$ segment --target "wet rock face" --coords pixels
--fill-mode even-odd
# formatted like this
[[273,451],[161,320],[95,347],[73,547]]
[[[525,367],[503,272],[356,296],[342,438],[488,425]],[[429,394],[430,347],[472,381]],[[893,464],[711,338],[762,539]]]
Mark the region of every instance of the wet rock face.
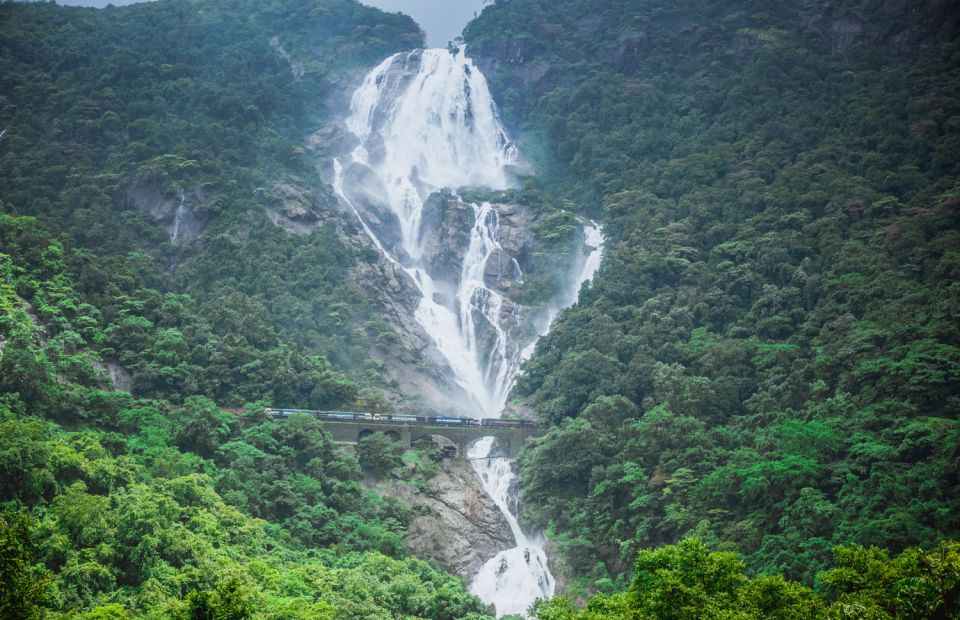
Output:
[[411,486],[394,481],[379,485],[377,491],[397,498],[411,506],[417,515],[408,525],[405,543],[412,554],[436,560],[440,566],[468,581],[476,574],[484,563],[502,550],[513,547],[515,543],[508,523],[491,498],[483,489],[476,474],[465,460],[444,461],[444,466],[429,482],[429,491],[424,495]]
[[[388,251],[398,260],[402,260],[406,257],[402,247],[402,234],[398,217],[389,209],[387,193],[380,180],[368,167],[361,164],[352,164],[346,171],[344,178],[345,192],[352,205]],[[357,217],[350,212],[350,216]]]
[[420,235],[424,250],[422,260],[427,270],[436,277],[456,285],[459,280],[462,261],[469,242],[469,232],[474,220],[473,207],[462,202],[451,193],[445,191],[432,194],[423,205]]
[[93,367],[96,369],[101,378],[104,387],[113,391],[120,391],[133,392],[133,381],[130,372],[122,366],[114,362],[92,362]]
[[[383,309],[381,316],[394,332],[389,345],[372,349],[370,356],[383,361],[384,382],[399,387],[391,396],[399,410],[415,412],[426,410],[444,414],[475,415],[475,411],[464,406],[470,401],[463,388],[455,383],[448,371],[448,363],[414,317],[419,301],[418,291],[409,274],[381,258],[351,267],[351,279],[381,300]],[[502,329],[531,334],[536,331],[530,322],[538,317],[529,307],[512,302],[525,285],[524,271],[530,270],[539,243],[535,235],[536,216],[528,206],[496,202],[486,217],[497,219],[496,237],[500,245],[489,256],[483,272],[484,285],[502,297],[498,322]],[[423,205],[420,232],[422,252],[419,263],[429,274],[437,288],[433,300],[459,312],[456,296],[477,215],[472,204],[465,202],[449,189],[431,194]],[[396,216],[384,208],[377,180],[363,182],[370,169],[361,165],[353,165],[347,172],[358,176],[352,180],[363,189],[350,190],[348,197],[391,254],[404,260]],[[491,351],[497,338],[497,332],[480,314],[491,303],[489,290],[477,290],[473,299],[475,336],[482,350]],[[353,229],[345,241],[358,247],[363,246],[372,254],[375,250],[346,204],[341,209]],[[407,402],[402,394],[417,394],[416,401]]]
[[125,195],[127,203],[165,228],[171,243],[178,245],[188,245],[200,238],[208,220],[203,213],[203,207],[212,201],[214,196],[200,187],[182,188],[179,194],[171,196],[164,193],[154,184],[136,182],[126,186]]
[[[381,371],[384,385],[391,387],[386,390],[387,397],[401,413],[426,414],[447,414],[458,411],[463,402],[467,402],[468,396],[442,372],[446,362],[432,344],[432,340],[415,319],[414,314],[420,300],[419,292],[409,275],[399,266],[381,258],[361,229],[341,236],[345,244],[378,257],[375,261],[359,260],[350,267],[350,279],[380,304],[378,313],[386,330],[377,339],[370,351],[371,358],[382,361]],[[360,228],[354,217],[351,223]]]
[[500,242],[503,252],[491,257],[485,275],[486,285],[509,297],[514,289],[524,285],[523,273],[528,270],[536,247],[536,239],[534,235],[534,216],[527,206],[515,204],[497,204],[496,208],[500,218]]
[[359,139],[349,131],[343,121],[331,121],[307,137],[306,148],[321,155],[330,153],[339,154],[347,154],[359,144]]
[[[449,192],[437,192],[424,203],[421,228],[421,237],[424,243],[423,264],[435,279],[447,282],[454,288],[459,284],[464,255],[468,249],[470,232],[475,220],[474,208]],[[527,206],[515,204],[494,204],[494,208],[499,218],[499,240],[502,250],[495,250],[488,259],[484,274],[484,284],[509,299],[512,292],[523,285],[523,272],[530,263],[536,246],[533,215]],[[505,309],[512,311],[512,304],[505,304]]]

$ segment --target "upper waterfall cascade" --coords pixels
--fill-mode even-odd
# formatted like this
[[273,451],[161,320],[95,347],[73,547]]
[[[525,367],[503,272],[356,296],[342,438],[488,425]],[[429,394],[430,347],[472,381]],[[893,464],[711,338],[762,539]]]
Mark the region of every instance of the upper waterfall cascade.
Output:
[[506,166],[517,162],[518,153],[500,123],[484,77],[461,48],[454,54],[442,49],[417,50],[391,56],[373,70],[353,96],[347,126],[363,143],[351,154],[354,161],[368,166],[382,183],[388,204],[400,220],[404,250],[414,262],[421,256],[422,244],[419,234],[423,203],[430,194],[440,189],[476,186],[492,189],[504,189],[510,186]]
[[[392,261],[402,264],[423,295],[415,316],[449,364],[454,379],[473,401],[472,410],[479,416],[497,416],[502,409],[520,361],[520,347],[509,339],[507,332],[518,320],[515,305],[505,303],[501,295],[485,285],[483,276],[487,260],[499,246],[499,214],[487,204],[474,205],[474,221],[456,292],[447,296],[436,280],[446,274],[431,273],[420,261],[425,246],[421,228],[424,204],[430,195],[445,188],[472,186],[503,190],[510,186],[509,167],[518,163],[518,152],[499,119],[484,76],[460,47],[455,53],[440,48],[394,54],[373,69],[353,95],[347,127],[361,142],[349,156],[334,162],[334,188],[352,209],[377,247]],[[400,242],[392,244],[381,238],[356,207],[360,202],[370,204],[395,221]],[[479,337],[492,330],[493,338]]]
[[[536,332],[520,342],[515,333],[522,320],[520,308],[487,283],[488,261],[502,259],[500,213],[490,203],[472,204],[473,217],[459,273],[433,273],[423,258],[427,240],[423,231],[423,209],[431,194],[470,186],[496,190],[510,187],[511,169],[519,163],[519,153],[501,123],[484,77],[462,47],[456,50],[428,49],[395,54],[374,67],[352,97],[347,127],[360,141],[350,154],[334,161],[334,190],[359,220],[363,229],[387,260],[404,268],[422,295],[414,316],[447,362],[453,379],[472,400],[472,410],[480,417],[499,417],[521,363],[532,351]],[[507,459],[492,458],[493,440],[489,437],[472,447],[470,457],[483,458],[484,466],[475,465],[486,487],[509,520],[518,546],[490,560],[472,582],[471,590],[496,606],[498,614],[523,613],[536,598],[553,596],[554,585],[539,536],[528,537],[520,530],[508,491],[514,478]],[[569,294],[555,304],[562,307],[575,301],[582,282],[590,279],[599,262],[603,238],[598,225],[584,223],[586,247],[580,271],[572,275]],[[513,259],[509,272],[522,283],[521,266]],[[544,309],[543,333],[556,310]]]

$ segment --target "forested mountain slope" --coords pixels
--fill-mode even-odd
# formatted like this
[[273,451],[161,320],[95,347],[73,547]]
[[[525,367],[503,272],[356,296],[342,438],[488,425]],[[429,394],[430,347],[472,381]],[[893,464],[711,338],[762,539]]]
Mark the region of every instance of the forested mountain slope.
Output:
[[97,11],[42,4],[0,4],[0,618],[144,618],[489,618],[486,607],[456,578],[406,554],[402,540],[411,509],[364,489],[357,459],[338,448],[315,419],[303,415],[278,424],[263,411],[270,403],[333,408],[351,403],[368,379],[363,370],[368,334],[350,331],[371,318],[372,300],[346,277],[346,268],[362,258],[325,206],[322,181],[301,150],[306,134],[328,119],[327,106],[357,73],[392,51],[419,44],[422,35],[411,20],[338,0],[313,4],[170,1]]
[[[99,10],[34,3],[6,3],[0,7],[0,193],[4,212],[35,216],[67,246],[82,249],[69,259],[79,294],[104,311],[104,324],[115,336],[100,354],[130,371],[134,393],[180,400],[200,393],[232,407],[263,397],[278,405],[324,407],[350,402],[360,387],[381,381],[368,357],[371,343],[388,330],[370,288],[350,279],[349,268],[372,260],[351,239],[306,145],[308,135],[323,127],[365,69],[390,53],[419,45],[423,35],[409,17],[386,14],[347,0],[331,0],[315,4],[172,0]],[[239,348],[248,339],[258,348],[302,351],[319,371],[331,364],[351,376],[336,395],[315,382],[282,375],[284,365],[241,352],[211,360],[207,328]],[[130,295],[143,302],[144,290],[155,297],[174,292],[190,294],[173,302],[207,318],[207,326],[185,328],[180,318],[152,316],[161,307],[152,300],[139,308],[113,309]],[[153,342],[152,328],[129,319],[139,313],[153,325],[181,330],[177,345]],[[154,353],[160,347],[168,350],[161,360]]]
[[636,550],[696,535],[713,548],[740,551],[752,571],[785,573],[808,583],[828,564],[833,545],[854,542],[897,550],[960,535],[960,233],[960,51],[953,3],[806,2],[802,3],[509,0],[488,8],[464,33],[472,54],[479,57],[508,120],[530,146],[540,146],[544,176],[602,219],[607,240],[603,265],[592,287],[540,343],[514,392],[555,428],[523,456],[524,497],[538,526],[548,527],[573,572],[600,589],[626,576]]
[[[214,395],[221,385],[237,394],[257,394],[255,380],[280,381],[272,389],[326,389],[328,373],[319,362],[292,351],[256,315],[245,315],[243,306],[224,310],[217,319],[240,324],[257,336],[242,341],[239,327],[223,336],[194,311],[188,297],[138,288],[144,262],[114,263],[117,283],[103,292],[105,297],[119,289],[118,298],[97,307],[76,289],[71,265],[84,260],[41,228],[33,217],[0,216],[0,618],[323,618],[349,620],[360,617],[490,618],[480,600],[467,594],[460,580],[406,554],[402,540],[411,510],[400,502],[385,500],[362,486],[357,458],[337,447],[315,418],[299,415],[279,423],[266,414],[262,403],[227,413],[206,396],[191,396],[180,406],[115,390],[101,356],[112,343],[151,367],[189,351],[206,355],[188,374],[197,389]],[[178,396],[181,383],[158,370],[158,393]]]

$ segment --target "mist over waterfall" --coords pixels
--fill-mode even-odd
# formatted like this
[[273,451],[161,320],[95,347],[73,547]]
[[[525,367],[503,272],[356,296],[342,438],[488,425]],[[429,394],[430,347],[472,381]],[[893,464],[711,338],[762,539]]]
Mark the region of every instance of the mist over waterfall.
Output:
[[470,585],[470,591],[485,601],[495,603],[498,616],[510,614],[523,615],[536,598],[550,598],[554,593],[555,581],[547,566],[547,558],[543,548],[545,541],[541,535],[527,536],[522,530],[517,519],[515,475],[512,470],[508,459],[489,456],[493,447],[493,437],[487,437],[475,443],[470,449],[469,457],[485,488],[507,519],[516,542],[516,547],[502,551],[485,563]]
[[[378,248],[390,259],[404,267],[423,295],[415,316],[450,366],[454,380],[472,400],[474,415],[488,417],[500,415],[520,360],[520,347],[508,339],[507,329],[518,320],[515,315],[501,316],[506,307],[503,297],[483,282],[487,259],[499,246],[499,215],[487,205],[474,205],[474,222],[456,290],[450,291],[437,280],[449,274],[432,273],[421,261],[425,241],[421,229],[424,204],[430,195],[443,189],[470,186],[505,190],[510,184],[510,167],[518,163],[518,152],[499,120],[484,77],[461,48],[454,53],[444,49],[415,50],[390,56],[373,69],[353,95],[347,126],[361,141],[349,156],[335,162],[334,188],[351,207]],[[376,212],[381,225],[379,231],[359,214],[358,203]],[[480,333],[494,332],[495,338],[480,338]]]
[[[334,161],[334,190],[358,219],[364,231],[387,260],[402,267],[422,294],[414,316],[447,363],[450,377],[472,401],[465,408],[477,417],[500,417],[521,362],[531,353],[538,334],[544,333],[557,309],[574,302],[582,283],[591,278],[599,263],[603,237],[598,226],[584,222],[585,250],[575,273],[570,274],[570,289],[549,308],[536,309],[540,317],[535,329],[523,330],[525,309],[508,298],[497,284],[504,277],[522,286],[524,276],[516,258],[509,258],[502,245],[502,212],[489,202],[465,203],[455,191],[467,187],[495,190],[508,189],[521,158],[501,123],[484,77],[462,47],[453,52],[445,49],[416,50],[392,55],[372,70],[352,97],[347,127],[359,140],[351,153]],[[495,457],[493,437],[479,441],[469,450],[476,471],[510,524],[517,546],[489,560],[471,584],[471,591],[496,606],[498,615],[524,612],[536,598],[553,596],[555,582],[547,566],[542,537],[525,535],[519,527],[516,511],[514,476],[507,459]],[[439,197],[473,209],[457,235],[465,239],[459,266],[440,269],[426,257],[432,241],[425,222],[425,205]]]
[[438,189],[471,186],[502,190],[510,186],[506,166],[517,162],[517,151],[500,123],[484,77],[460,47],[454,55],[443,49],[416,50],[391,56],[373,70],[353,96],[347,127],[363,141],[352,154],[354,161],[368,166],[382,183],[388,205],[395,212],[401,225],[403,249],[413,262],[421,256],[422,242],[419,235],[422,209],[425,199]]

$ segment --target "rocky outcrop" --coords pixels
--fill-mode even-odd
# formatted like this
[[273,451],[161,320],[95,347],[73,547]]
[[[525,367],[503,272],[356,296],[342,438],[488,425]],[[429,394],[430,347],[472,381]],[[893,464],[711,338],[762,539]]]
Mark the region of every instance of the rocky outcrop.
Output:
[[281,46],[279,36],[272,36],[269,41],[270,46],[288,63],[295,80],[301,79],[305,73],[305,68],[303,63],[293,58],[291,54]]
[[397,498],[413,508],[416,515],[408,525],[405,542],[409,550],[416,556],[433,559],[442,567],[469,582],[484,563],[502,550],[513,547],[515,543],[508,523],[491,498],[484,490],[475,472],[465,460],[444,460],[441,469],[428,482],[426,492],[420,492],[414,486],[395,480],[384,481],[374,487],[377,492]]
[[109,382],[108,387],[114,391],[119,391],[132,392],[133,388],[133,381],[132,376],[128,370],[122,366],[114,362],[91,362],[95,369],[105,382]]
[[[345,172],[349,179],[347,194],[350,204],[340,200],[339,219],[342,241],[367,257],[351,266],[351,280],[379,302],[384,326],[369,354],[379,362],[388,396],[398,410],[476,416],[470,397],[453,381],[448,362],[416,319],[421,293],[408,271],[386,259],[364,231],[363,224],[372,229],[391,256],[401,261],[412,262],[402,253],[398,219],[385,205],[381,184],[365,165],[354,164]],[[506,194],[492,193],[486,197],[466,196],[490,207],[486,217],[496,217],[495,236],[501,246],[490,255],[483,274],[485,286],[502,297],[499,313],[499,325],[521,349],[545,329],[551,315],[549,308],[571,302],[556,297],[565,285],[552,286],[555,278],[569,278],[585,258],[584,249],[575,242],[545,246],[535,232],[542,227],[537,211],[513,201],[494,202]],[[455,299],[477,214],[474,205],[448,189],[432,193],[423,206],[420,232],[422,253],[417,264],[429,273],[435,284],[435,301],[459,312],[459,302]],[[480,314],[482,308],[489,308],[490,291],[478,290],[473,303],[475,337],[481,350],[491,351],[499,335]],[[530,300],[542,309],[535,311],[525,300]]]
[[420,293],[413,281],[403,268],[384,259],[360,227],[354,215],[342,238],[345,243],[364,252],[375,260],[359,260],[350,267],[350,279],[365,291],[366,296],[379,302],[378,316],[385,330],[376,337],[370,352],[370,357],[379,361],[387,396],[398,412],[447,414],[458,411],[468,398],[459,386],[452,382],[444,370],[448,363],[436,349],[431,338],[415,319],[415,313],[420,301]]
[[472,207],[461,200],[451,192],[443,191],[432,194],[425,202],[422,210],[421,229],[420,233],[424,251],[421,259],[424,265],[431,274],[445,274],[445,279],[455,285],[459,279],[463,256],[469,243],[469,232],[475,219]]
[[528,207],[518,204],[497,204],[493,206],[498,211],[500,222],[500,233],[499,240],[502,250],[491,255],[485,274],[485,282],[487,286],[509,297],[513,297],[514,290],[524,285],[523,272],[529,269],[537,246],[537,240],[533,232],[535,228],[534,215]]
[[340,120],[329,122],[307,137],[306,148],[321,155],[330,154],[347,154],[360,143],[359,139],[347,129],[346,125]]
[[[424,203],[421,230],[424,251],[421,260],[434,279],[447,281],[455,288],[459,283],[461,266],[470,241],[470,232],[476,217],[473,206],[465,202],[450,192],[437,192]],[[535,219],[530,209],[524,205],[499,203],[492,205],[499,219],[499,240],[502,250],[494,250],[487,263],[484,278],[484,285],[509,298],[513,292],[524,283],[523,272],[529,266],[536,248],[537,241],[533,232]]]
[[307,188],[300,179],[293,178],[282,181],[277,181],[269,195],[261,196],[264,200],[266,215],[273,224],[282,228],[291,235],[307,235],[321,225],[329,216],[329,212],[324,201],[316,196],[316,192]]
[[406,257],[402,245],[401,227],[397,217],[388,206],[387,192],[380,180],[369,168],[361,164],[353,163],[344,172],[344,185],[346,197],[367,226],[373,231],[383,245],[395,259],[403,261]]
[[868,0],[854,5],[850,4],[831,6],[813,19],[811,24],[824,34],[834,54],[844,54],[853,46],[861,43],[878,47],[896,54],[904,54],[944,40],[952,34],[960,22],[960,5],[950,0]]
[[[563,557],[561,551],[556,543],[548,538],[544,546],[544,551],[547,557],[547,563],[551,573],[555,581],[555,595],[559,596],[564,594],[568,588],[573,577],[571,569]],[[574,601],[580,604],[586,601]]]
[[203,212],[203,207],[214,199],[213,195],[201,186],[186,187],[171,195],[163,191],[155,184],[143,182],[134,182],[125,187],[125,198],[131,206],[165,228],[171,243],[178,245],[188,245],[200,238],[207,223],[207,218]]

